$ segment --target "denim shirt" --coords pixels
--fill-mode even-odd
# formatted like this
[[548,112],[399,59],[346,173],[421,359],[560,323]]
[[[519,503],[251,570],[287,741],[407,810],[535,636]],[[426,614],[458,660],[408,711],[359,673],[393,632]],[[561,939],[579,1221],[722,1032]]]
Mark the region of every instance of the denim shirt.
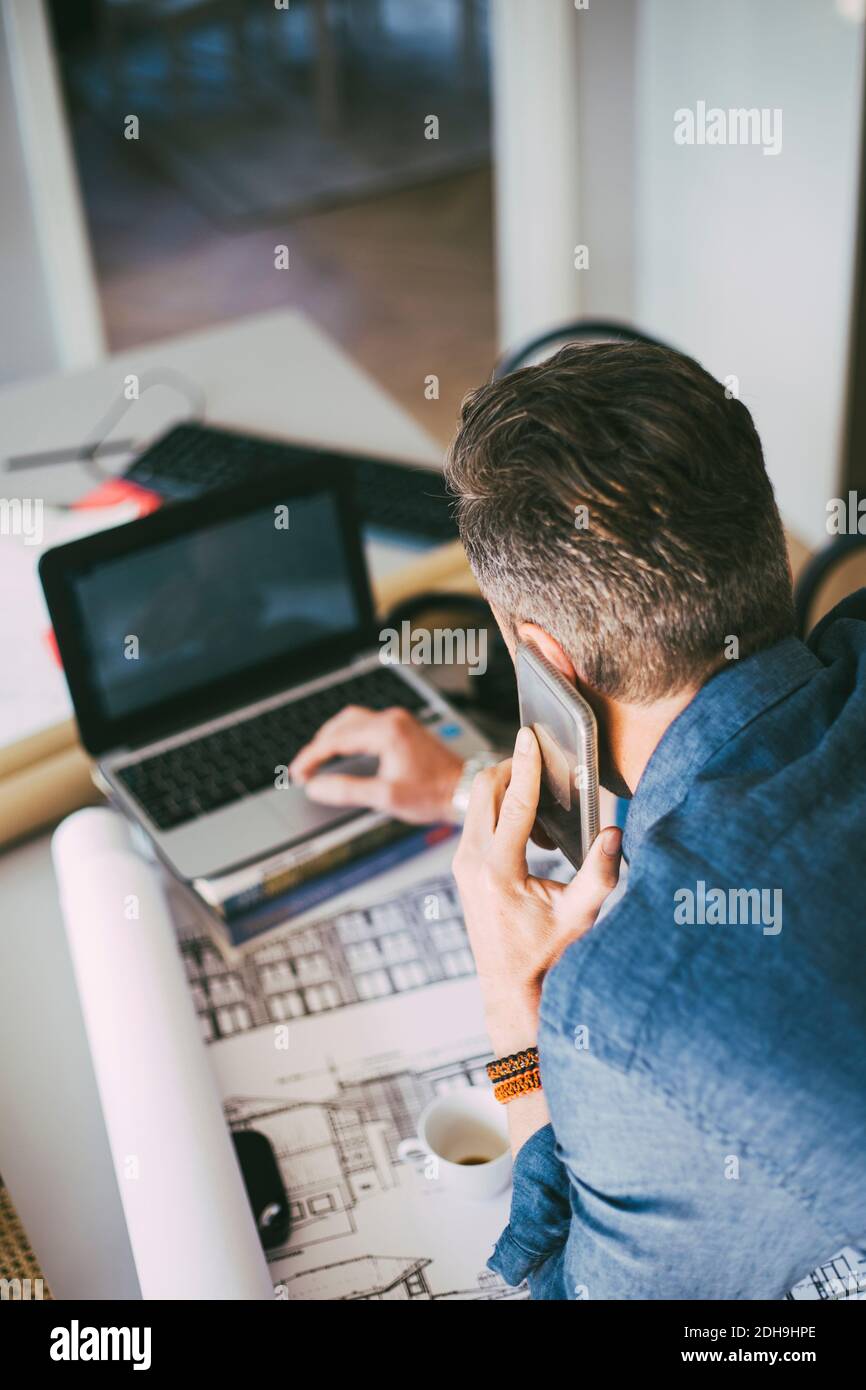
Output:
[[729,666],[711,679],[666,731],[644,772],[630,806],[623,843],[629,870],[625,893],[593,930],[567,949],[545,980],[540,1012],[540,1066],[551,1122],[525,1142],[516,1159],[510,1220],[489,1263],[511,1285],[527,1279],[534,1299],[775,1299],[843,1246],[866,1242],[866,589],[824,618],[807,645],[793,638]]

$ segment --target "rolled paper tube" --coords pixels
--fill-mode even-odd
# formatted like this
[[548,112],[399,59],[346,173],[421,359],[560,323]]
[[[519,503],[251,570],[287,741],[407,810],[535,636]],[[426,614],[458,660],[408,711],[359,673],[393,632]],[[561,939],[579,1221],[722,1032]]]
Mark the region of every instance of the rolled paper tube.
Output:
[[102,800],[91,779],[89,761],[81,748],[74,744],[65,749],[46,756],[41,761],[20,769],[0,780],[0,846],[10,843],[41,828],[56,824],[58,820],[83,806]]
[[123,820],[104,808],[80,810],[61,825],[53,837],[52,848],[63,913],[104,1118],[140,1286],[144,1299],[273,1299],[273,1289],[182,966],[157,870],[133,851]]

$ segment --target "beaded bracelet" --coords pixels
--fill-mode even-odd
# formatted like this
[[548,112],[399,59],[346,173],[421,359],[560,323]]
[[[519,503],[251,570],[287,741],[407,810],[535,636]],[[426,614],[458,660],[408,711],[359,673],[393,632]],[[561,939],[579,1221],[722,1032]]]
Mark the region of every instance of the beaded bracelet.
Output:
[[494,1083],[494,1097],[504,1103],[518,1095],[541,1087],[539,1067],[539,1056],[537,1047],[531,1047],[487,1064],[486,1068],[489,1079]]
[[530,1067],[538,1065],[539,1056],[537,1047],[533,1046],[487,1064],[486,1068],[487,1074],[492,1083],[513,1075]]
[[542,1085],[539,1068],[536,1066],[497,1083],[494,1087],[494,1096],[497,1101],[504,1104],[521,1095],[537,1089],[542,1089]]

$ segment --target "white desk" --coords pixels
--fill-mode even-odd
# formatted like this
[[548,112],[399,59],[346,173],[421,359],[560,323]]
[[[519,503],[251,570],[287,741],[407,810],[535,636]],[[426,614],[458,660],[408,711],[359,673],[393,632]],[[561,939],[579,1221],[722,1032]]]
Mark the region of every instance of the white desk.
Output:
[[[80,1011],[67,990],[70,966],[57,899],[47,834],[0,855],[0,1086],[0,1168],[38,1257],[56,1222],[56,1210],[72,1211],[92,1242],[93,1262],[52,1270],[57,1283],[81,1297],[135,1297],[136,1289],[118,1282],[114,1270],[122,1240],[120,1203],[105,1144],[96,1168],[77,1121],[84,1109],[98,1130],[102,1122]],[[205,393],[207,418],[219,423],[427,463],[441,460],[436,444],[303,316],[291,311],[271,313],[122,354],[93,369],[0,391],[0,434],[7,455],[53,449],[85,439],[121,389],[126,375],[166,365],[197,382]],[[146,438],[165,425],[181,403],[175,394],[160,386],[136,403],[116,432]],[[49,495],[54,469],[40,473],[40,490]],[[61,479],[68,491],[69,469]]]
[[[281,309],[117,354],[94,368],[0,389],[3,452],[7,455],[46,450],[86,438],[113,400],[122,392],[126,375],[167,367],[190,378],[204,390],[208,418],[222,423],[359,451],[370,449],[398,458],[437,463],[442,450],[303,314]],[[146,437],[162,424],[167,412],[182,410],[182,401],[167,388],[155,388],[132,405],[116,433]]]
[[[302,315],[284,311],[259,315],[222,327],[125,352],[94,368],[0,390],[0,468],[6,458],[73,448],[104,433],[98,426],[117,403],[121,414],[107,438],[145,444],[190,412],[190,403],[178,388],[188,381],[203,398],[205,419],[240,429],[430,464],[441,462],[441,450]],[[11,631],[21,647],[20,680],[30,685],[26,702],[15,696],[15,669],[0,682],[0,747],[68,719],[72,715],[62,678],[38,635],[44,616],[35,577],[35,550],[0,536],[0,546],[17,546],[28,566],[26,574],[5,581],[22,585],[19,604],[0,625],[0,640],[7,641]],[[0,493],[6,497],[39,497],[45,500],[47,525],[52,502],[67,502],[93,489],[94,476],[79,464],[58,464],[0,474]],[[139,382],[140,400],[125,401],[125,385],[133,376]]]

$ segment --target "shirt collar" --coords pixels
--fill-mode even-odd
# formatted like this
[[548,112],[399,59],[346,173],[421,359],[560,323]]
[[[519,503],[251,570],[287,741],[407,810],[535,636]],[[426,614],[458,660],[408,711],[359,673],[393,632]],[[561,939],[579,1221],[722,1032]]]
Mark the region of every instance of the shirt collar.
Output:
[[734,660],[711,679],[669,726],[649,760],[630,803],[623,839],[624,856],[629,861],[654,823],[681,801],[703,766],[742,729],[778,701],[806,682],[821,666],[820,660],[800,641],[792,636],[739,662]]

